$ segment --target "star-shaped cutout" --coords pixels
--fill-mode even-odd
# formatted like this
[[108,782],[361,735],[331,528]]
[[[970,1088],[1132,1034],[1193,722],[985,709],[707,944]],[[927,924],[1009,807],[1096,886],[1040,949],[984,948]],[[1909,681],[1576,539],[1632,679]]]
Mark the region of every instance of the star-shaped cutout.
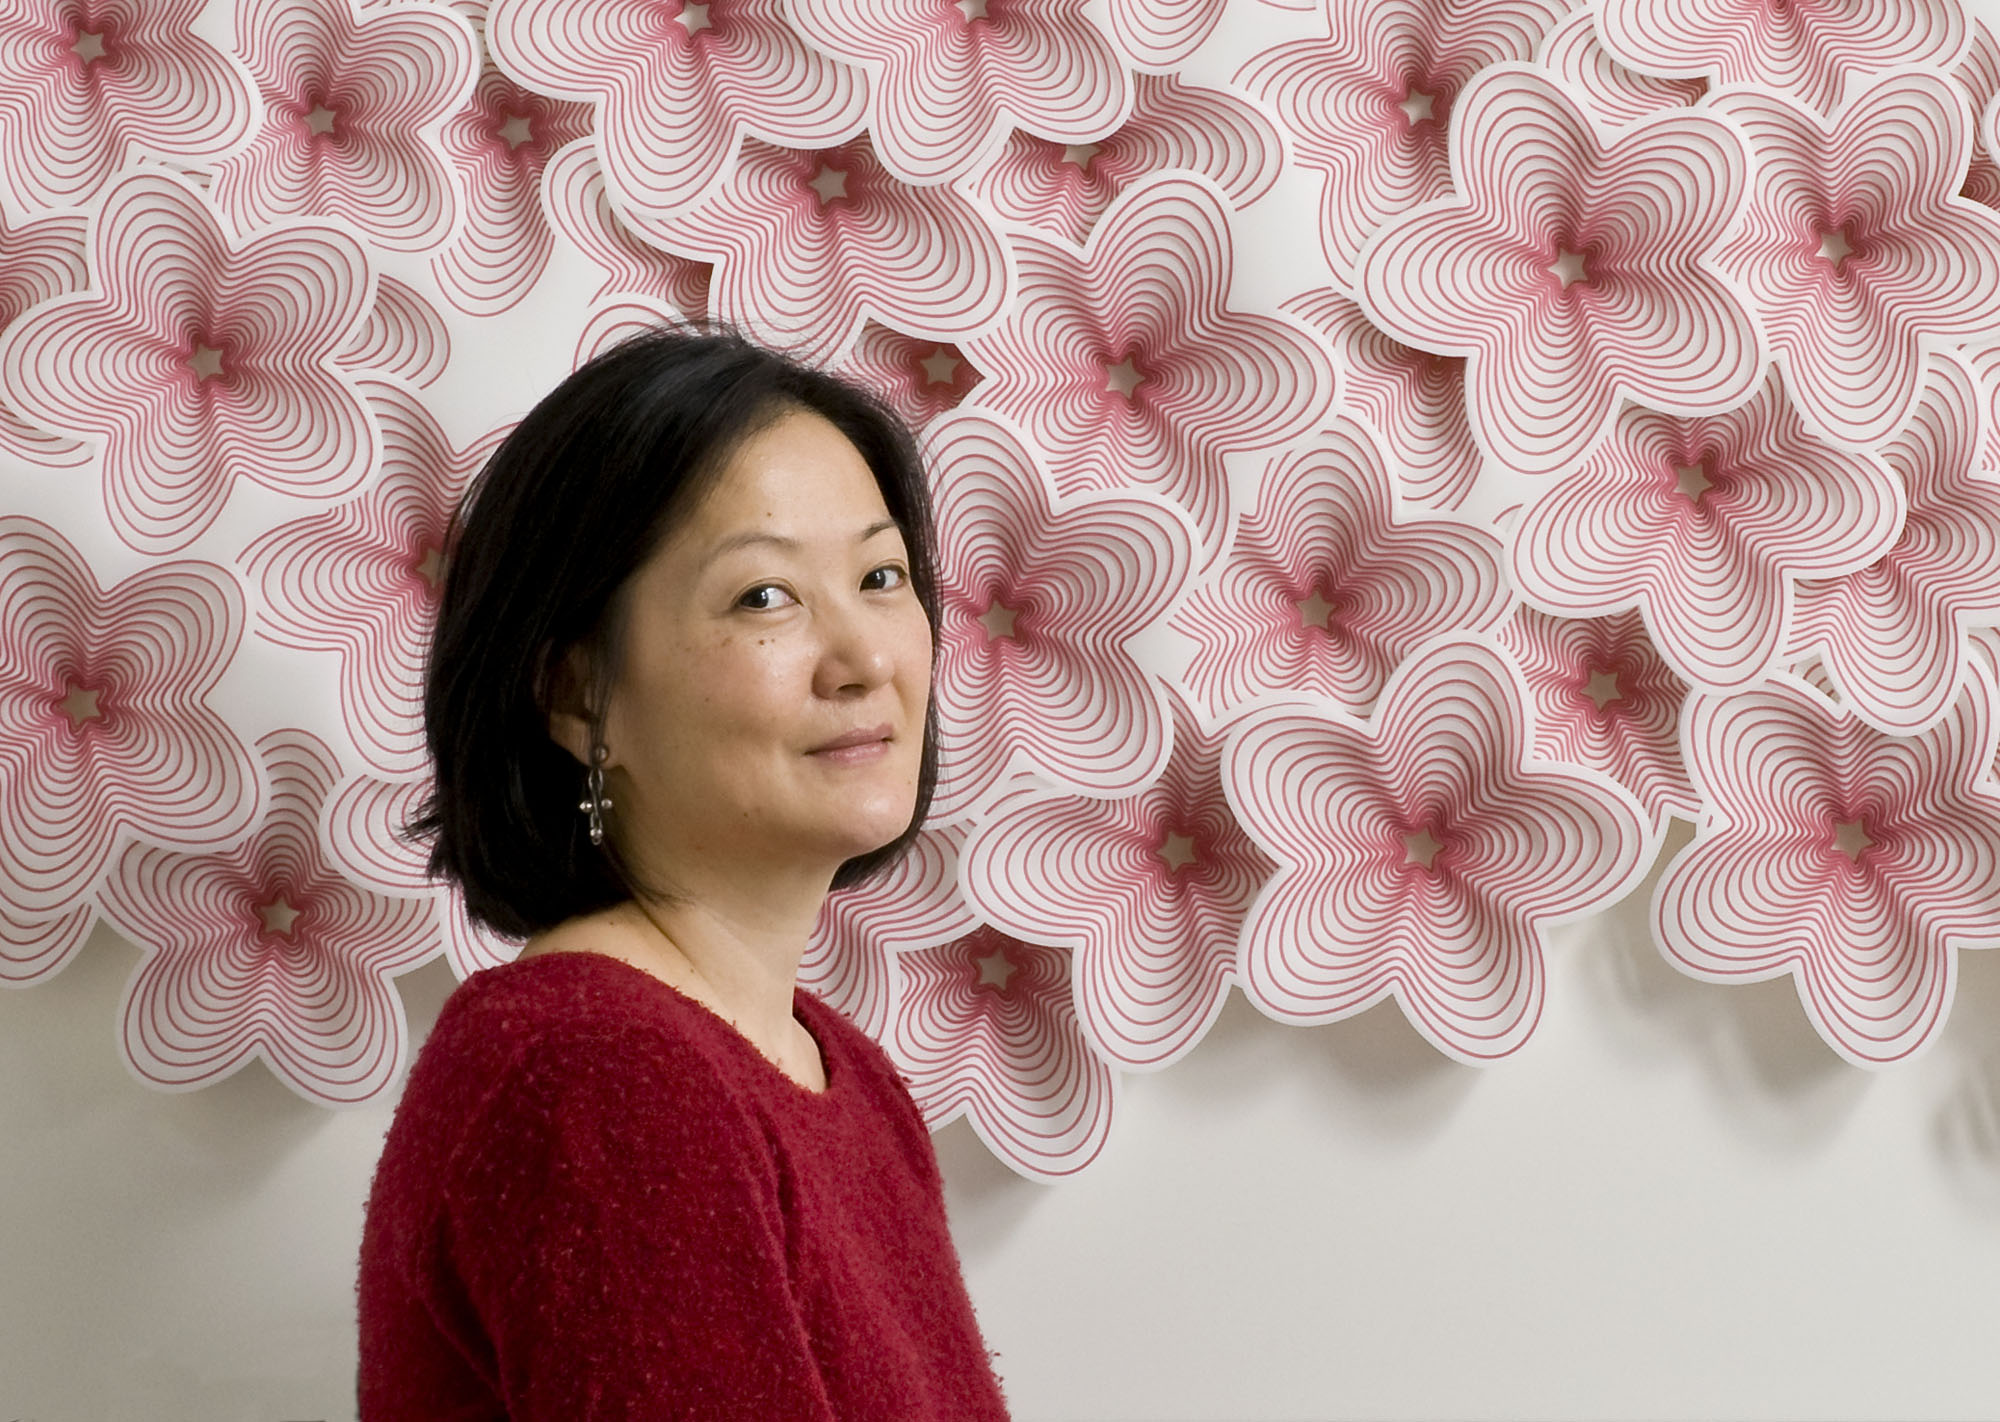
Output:
[[212,347],[197,341],[187,360],[188,367],[200,382],[221,378],[223,372],[223,348]]
[[996,597],[978,619],[984,629],[989,643],[1004,638],[1013,638],[1016,634],[1014,628],[1018,610],[1007,608]]
[[956,0],[957,5],[967,23],[987,18],[987,6],[988,0]]
[[337,112],[321,103],[305,114],[304,121],[309,133],[316,135],[333,135],[337,119]]
[[975,959],[979,974],[979,987],[992,987],[1003,992],[1007,990],[1011,978],[1017,969],[1004,949],[997,949],[991,953]]
[[1434,120],[1435,95],[1412,89],[1398,105],[1404,115],[1409,126],[1413,128],[1421,123]]
[[527,116],[518,114],[509,116],[497,129],[497,136],[506,142],[511,151],[532,140],[533,134],[531,121]]
[[1829,263],[1836,271],[1840,270],[1845,259],[1852,254],[1852,247],[1843,229],[1835,228],[1822,233],[1818,247],[1818,256]]
[[705,3],[685,3],[677,19],[689,36],[713,27],[709,17],[710,5]]
[[1703,493],[1714,485],[1702,463],[1692,463],[1685,465],[1675,465],[1674,469],[1678,491],[1692,503],[1699,504]]
[[1444,846],[1432,833],[1428,826],[1403,835],[1406,866],[1417,867],[1429,870],[1433,867],[1436,856]]
[[931,355],[918,362],[923,370],[927,384],[954,384],[961,360],[942,347],[938,347]]
[[1129,401],[1144,379],[1132,357],[1128,356],[1117,364],[1105,367],[1106,392],[1119,394]]
[[1837,821],[1834,828],[1833,845],[1852,862],[1857,862],[1864,851],[1874,843],[1873,839],[1867,834],[1863,820],[1857,817],[1854,821]]
[[1331,632],[1335,604],[1325,598],[1321,590],[1315,587],[1308,596],[1295,604],[1302,627],[1316,628],[1323,631]]
[[1577,283],[1588,282],[1586,260],[1583,253],[1559,248],[1557,258],[1547,269],[1549,273],[1557,278],[1564,290]]
[[87,721],[101,718],[103,714],[98,706],[99,691],[65,682],[65,694],[59,704],[64,713],[69,716],[73,729],[79,729]]
[[1171,874],[1178,874],[1181,870],[1199,859],[1193,837],[1169,831],[1162,842],[1154,851]]
[[71,50],[86,67],[93,62],[104,59],[106,52],[103,34],[80,30],[75,37]]
[[847,197],[846,187],[847,175],[845,171],[822,166],[809,185],[816,193],[822,206]]
[[1066,145],[1063,151],[1062,161],[1087,172],[1092,161],[1100,151],[1100,145],[1093,143]]
[[1608,703],[1624,698],[1619,686],[1617,672],[1609,670],[1598,670],[1592,672],[1583,688],[1583,694],[1589,698],[1601,712]]
[[426,545],[419,560],[415,565],[414,570],[428,585],[433,594],[440,589],[445,572],[446,561],[441,549],[434,545]]
[[272,902],[259,905],[257,909],[265,932],[289,938],[302,911],[292,906],[281,892]]

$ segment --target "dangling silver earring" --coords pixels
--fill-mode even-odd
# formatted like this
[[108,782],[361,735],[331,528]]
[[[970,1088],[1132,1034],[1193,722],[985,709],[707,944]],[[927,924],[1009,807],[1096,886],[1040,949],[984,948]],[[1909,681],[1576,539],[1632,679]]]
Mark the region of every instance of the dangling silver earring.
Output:
[[604,840],[604,812],[612,808],[612,802],[604,790],[604,765],[607,755],[606,749],[601,743],[592,747],[591,764],[586,775],[586,796],[577,806],[587,819],[589,840],[595,846],[601,846]]

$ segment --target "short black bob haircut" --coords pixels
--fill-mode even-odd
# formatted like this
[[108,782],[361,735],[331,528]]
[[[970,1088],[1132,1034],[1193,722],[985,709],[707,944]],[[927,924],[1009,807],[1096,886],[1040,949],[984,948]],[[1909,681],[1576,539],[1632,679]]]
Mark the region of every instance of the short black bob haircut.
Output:
[[[907,543],[912,585],[935,632],[938,620],[933,522],[924,471],[909,429],[884,403],[853,385],[719,328],[663,327],[628,339],[583,365],[534,407],[498,448],[468,490],[454,520],[424,693],[425,735],[436,773],[434,791],[406,832],[431,841],[429,872],[461,886],[469,916],[504,936],[520,938],[633,897],[636,887],[611,845],[592,846],[580,808],[585,769],[549,736],[548,715],[558,670],[572,648],[582,648],[592,673],[585,706],[599,720],[616,679],[625,584],[682,518],[692,511],[742,442],[792,411],[811,411],[835,425],[862,455]],[[902,855],[928,810],[937,774],[935,706],[927,720],[917,801],[910,825],[896,841],[841,865],[834,887],[856,883]]]

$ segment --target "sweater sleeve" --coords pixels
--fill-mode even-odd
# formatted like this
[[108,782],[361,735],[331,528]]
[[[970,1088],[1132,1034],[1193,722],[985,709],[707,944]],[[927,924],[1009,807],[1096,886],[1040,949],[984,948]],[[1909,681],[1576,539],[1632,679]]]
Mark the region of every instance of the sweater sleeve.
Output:
[[595,1419],[692,1419],[827,1422],[833,1417],[791,1285],[779,1172],[757,1125],[698,1054],[650,1033],[625,1031],[539,1043],[488,1095],[453,1159],[446,1183],[446,1248],[494,1352],[488,1363],[513,1422]]

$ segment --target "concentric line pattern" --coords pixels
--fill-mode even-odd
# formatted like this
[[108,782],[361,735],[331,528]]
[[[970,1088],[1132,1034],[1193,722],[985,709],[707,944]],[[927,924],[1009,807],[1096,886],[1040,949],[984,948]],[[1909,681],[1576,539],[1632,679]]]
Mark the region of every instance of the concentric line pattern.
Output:
[[145,954],[124,993],[122,1043],[128,1065],[143,1083],[160,1089],[185,1090],[212,1083],[259,1057],[301,1097],[331,1105],[357,1105],[387,1091],[401,1070],[408,1039],[403,1007],[389,980],[435,953],[428,905],[423,900],[384,897],[337,876],[322,856],[316,828],[321,803],[339,778],[338,764],[324,744],[301,730],[268,734],[257,744],[271,788],[269,808],[257,836],[233,851],[191,854],[133,845],[123,853],[101,892],[105,916]]
[[923,0],[873,0],[865,6],[842,0],[790,0],[786,11],[804,37],[823,52],[866,69],[870,76],[868,126],[876,152],[887,170],[909,184],[941,183],[962,177],[980,166],[1014,126],[1055,143],[1083,143],[1100,138],[1122,123],[1131,103],[1131,80],[1117,51],[1086,13],[1085,0],[986,0],[974,7]]
[[1662,78],[1637,72],[1617,62],[1605,51],[1599,38],[1593,9],[1577,8],[1549,33],[1537,58],[1540,64],[1558,78],[1601,126],[1616,127],[1664,109],[1698,104],[1708,90],[1705,82],[1697,78]]
[[1878,456],[1829,445],[1808,432],[1773,370],[1751,402],[1721,416],[1684,420],[1628,405],[1621,410],[1610,438],[1516,522],[1510,548],[1511,570],[1522,595],[1545,611],[1565,617],[1591,617],[1635,607],[1643,613],[1660,652],[1683,679],[1707,690],[1743,689],[1778,669],[1787,645],[1797,580],[1841,577],[1874,562],[1895,543],[1904,516],[1901,482]]
[[[13,225],[0,213],[0,329],[34,305],[77,290],[86,283],[85,220],[80,216],[61,214]],[[35,428],[0,404],[0,453],[46,469],[72,468],[89,462],[92,451],[83,443]]]
[[1280,172],[1283,145],[1273,120],[1239,96],[1223,90],[1185,85],[1172,75],[1142,75],[1135,78],[1133,110],[1124,124],[1103,138],[1084,144],[1061,144],[1017,130],[972,180],[977,196],[1004,217],[1026,223],[1081,245],[1096,222],[1120,193],[1147,176],[1164,171],[1190,171],[1211,179],[1237,208],[1245,207],[1269,190]]
[[1006,308],[1014,286],[1006,249],[982,212],[950,187],[915,188],[897,181],[881,167],[865,138],[817,153],[780,149],[746,138],[739,164],[709,202],[689,215],[642,225],[645,237],[679,254],[714,262],[710,310],[811,362],[835,362],[851,347],[867,318],[922,338],[957,341],[992,324]]
[[852,139],[862,128],[869,89],[863,72],[809,48],[785,21],[781,0],[733,0],[696,6],[655,0],[493,0],[485,34],[495,61],[511,78],[538,93],[596,105],[596,132],[610,190],[622,216],[643,230],[701,200],[731,164],[745,135],[787,147],[826,148]]
[[1109,0],[1108,9],[1112,32],[1122,49],[1135,63],[1153,69],[1167,69],[1185,62],[1212,34],[1224,11],[1226,0]]
[[1644,806],[1657,833],[1672,814],[1696,821],[1702,809],[1685,768],[1680,742],[1680,715],[1688,688],[1656,650],[1637,611],[1586,620],[1556,618],[1523,605],[1498,633],[1498,641],[1519,667],[1534,705],[1534,752],[1539,757],[1582,765],[1609,774]]
[[475,316],[497,315],[519,304],[542,276],[554,243],[542,201],[542,174],[555,151],[590,134],[591,110],[585,105],[551,99],[516,85],[489,62],[481,72],[471,101],[444,124],[441,141],[466,191],[465,223],[449,247],[432,259],[431,270],[447,300],[458,309]]
[[1468,415],[1486,450],[1509,469],[1532,474],[1555,472],[1579,461],[1606,433],[1622,399],[1685,415],[1710,414],[1750,398],[1766,364],[1759,331],[1735,290],[1708,269],[1711,256],[1741,210],[1751,155],[1738,132],[1704,112],[1672,111],[1633,123],[1603,141],[1569,95],[1537,71],[1500,67],[1482,72],[1463,92],[1452,136],[1452,161],[1462,192],[1395,218],[1373,238],[1359,259],[1361,301],[1376,325],[1412,346],[1467,358]]
[[256,763],[241,740],[207,700],[240,642],[244,621],[242,594],[224,569],[192,561],[161,563],[102,591],[83,557],[56,531],[30,518],[0,517],[0,804],[0,914],[21,923],[68,915],[86,899],[122,833],[185,846],[225,841],[243,832],[256,813],[260,791]]
[[925,442],[925,460],[936,486],[941,610],[934,692],[941,730],[940,775],[932,816],[943,823],[964,815],[1011,773],[1031,769],[1068,792],[1104,796],[1131,794],[1152,781],[1166,764],[1172,737],[1162,690],[1126,647],[1129,640],[1164,614],[1189,576],[1193,554],[1188,523],[1172,505],[1140,493],[1098,495],[1057,502],[1025,447],[1004,425],[963,409],[934,424]]
[[1310,445],[1270,463],[1251,511],[1214,576],[1196,588],[1170,624],[1197,647],[1182,680],[1213,716],[1261,696],[1309,695],[1328,698],[1357,714],[1365,714],[1397,666],[1422,643],[1441,632],[1490,629],[1505,619],[1511,603],[1497,542],[1481,530],[1442,520],[1399,522],[1393,515],[1389,475],[1367,430],[1342,415]]
[[236,44],[256,78],[265,108],[265,122],[248,146],[217,166],[214,189],[218,206],[245,232],[291,215],[336,216],[353,222],[387,251],[433,251],[450,238],[459,220],[460,196],[456,175],[443,159],[440,131],[446,118],[467,101],[480,65],[472,28],[446,9],[406,6],[358,10],[346,0],[236,0]]
[[212,523],[239,476],[290,494],[327,499],[351,491],[366,477],[376,453],[377,433],[361,397],[333,363],[363,327],[375,289],[362,245],[340,228],[301,224],[266,230],[239,244],[226,236],[205,199],[177,180],[141,171],[122,178],[106,199],[91,233],[92,288],[39,304],[0,335],[0,378],[9,402],[38,425],[99,440],[106,510],[119,537],[141,552],[168,553],[185,547]]
[[839,369],[887,401],[913,429],[921,429],[962,402],[981,379],[978,371],[954,343],[915,339],[872,322],[864,327],[861,336]]
[[1280,868],[1249,910],[1239,971],[1247,994],[1264,1012],[1286,1023],[1324,1023],[1350,1016],[1393,996],[1416,1027],[1440,1050],[1462,1062],[1485,1063],[1519,1050],[1537,1025],[1544,995],[1544,926],[1612,903],[1638,882],[1657,845],[1640,806],[1608,775],[1531,756],[1534,722],[1519,674],[1498,651],[1477,643],[1442,643],[1419,653],[1398,669],[1370,726],[1330,713],[1273,707],[1254,714],[1228,744],[1221,776],[1240,823]]
[[1236,76],[1237,83],[1274,106],[1301,163],[1322,176],[1322,245],[1338,280],[1351,281],[1363,242],[1389,218],[1454,191],[1447,139],[1458,122],[1460,92],[1477,72],[1498,61],[1529,61],[1551,28],[1572,8],[1567,0],[1329,0],[1331,37],[1281,44],[1254,57]]
[[2000,938],[2000,857],[2000,799],[1992,780],[1995,687],[1983,667],[1974,672],[1943,718],[1918,737],[1886,736],[1803,684],[1781,676],[1748,693],[1691,699],[1686,728],[1689,765],[1711,812],[1693,842],[1671,862],[1654,893],[1654,931],[1667,958],[1689,975],[1720,984],[1792,976],[1811,1022],[1834,1050],[1857,1066],[1879,1066],[1907,1058],[1935,1040],[1955,990],[1957,948],[1992,947]]
[[1378,433],[1387,451],[1398,495],[1404,502],[1438,510],[1458,509],[1472,491],[1480,474],[1482,457],[1465,411],[1464,360],[1420,351],[1395,340],[1375,326],[1355,304],[1328,287],[1287,300],[1282,308],[1321,331],[1338,360],[1345,402]]
[[432,902],[434,918],[429,933],[433,951],[440,940],[449,966],[460,981],[480,970],[513,960],[522,946],[468,921],[457,885],[442,886],[427,874],[428,845],[412,842],[404,833],[430,789],[429,781],[384,781],[362,773],[342,781],[324,803],[321,818],[322,841],[332,866],[361,885],[399,896],[420,896]]
[[1238,937],[1251,899],[1274,867],[1244,833],[1226,804],[1219,777],[1223,730],[1204,733],[1183,703],[1174,700],[1174,754],[1158,783],[1137,795],[1117,800],[1056,796],[1032,787],[1008,792],[981,820],[965,852],[965,893],[983,919],[1022,940],[1071,948],[1078,1020],[1097,1054],[1121,1069],[1156,1070],[1178,1061],[1201,1039],[1220,1012],[1234,974]]
[[690,261],[647,245],[625,227],[613,212],[594,145],[581,139],[569,145],[549,161],[543,175],[543,203],[553,228],[607,274],[592,299],[618,293],[653,299],[693,321],[706,317],[711,270],[707,263]]
[[434,306],[416,290],[386,274],[378,279],[375,301],[362,332],[336,359],[341,368],[356,376],[387,375],[399,377],[421,388],[430,386],[440,377],[449,362],[451,351],[450,332]]
[[1971,625],[2000,625],[2000,476],[1982,462],[1989,435],[1987,406],[1971,371],[1960,357],[1940,352],[1931,358],[1931,375],[1912,418],[1882,452],[1907,489],[1908,509],[1899,538],[1878,562],[1841,580],[1800,584],[1791,655],[1818,651],[1845,699],[1868,721],[1891,734],[1913,734],[1946,713],[1971,659],[1966,632]]
[[1931,343],[1991,336],[2000,292],[2000,215],[1957,194],[1967,175],[1972,127],[1964,96],[1941,76],[1898,72],[1852,95],[1831,127],[1777,95],[1743,91],[1720,95],[1712,106],[1747,132],[1758,159],[1746,220],[1718,257],[1755,302],[1802,411],[1821,429],[1853,443],[1879,443],[1906,419],[1924,381],[1924,348]]
[[[249,131],[257,103],[252,81],[241,65],[195,33],[192,24],[205,8],[204,0],[15,0],[0,33],[0,180],[18,207],[32,209],[83,203],[96,197],[122,163],[140,153],[193,164],[210,161],[236,147]],[[86,60],[77,47],[84,33],[94,35],[100,54]]]
[[1968,94],[1976,121],[1973,149],[1961,195],[1992,209],[2000,209],[2000,163],[1996,163],[1996,123],[2000,118],[2000,47],[1988,27],[1974,20],[1971,40],[1964,58],[1953,72],[1953,77]]
[[900,975],[895,962],[897,953],[949,944],[980,926],[957,887],[964,830],[941,827],[922,829],[902,859],[877,877],[828,896],[799,968],[799,982],[878,1040],[885,1039],[898,1013]]
[[333,510],[288,522],[266,532],[245,548],[237,561],[263,597],[257,631],[278,645],[339,655],[341,714],[352,741],[370,767],[391,777],[421,775],[427,763],[421,712],[425,662],[444,573],[450,520],[468,483],[509,431],[505,426],[457,451],[420,401],[396,385],[365,386],[383,432],[382,467],[367,493]]
[[1274,317],[1233,309],[1228,300],[1233,251],[1224,201],[1203,180],[1167,175],[1127,191],[1106,213],[1081,254],[1067,245],[1024,234],[1014,238],[1021,291],[1000,329],[965,346],[987,377],[971,402],[1020,422],[1045,458],[1061,494],[1136,487],[1161,492],[1192,514],[1208,557],[1220,549],[1230,518],[1225,454],[1280,447],[1310,429],[1333,398],[1334,376],[1330,359],[1310,334]]
[[85,903],[67,912],[50,918],[19,919],[0,908],[0,989],[30,986],[48,980],[69,963],[98,920],[93,903]]
[[671,306],[649,297],[632,297],[605,302],[593,308],[578,339],[572,359],[572,370],[624,341],[654,330],[662,325],[677,325],[685,318]]
[[1870,0],[1866,5],[1743,3],[1738,0],[1604,0],[1595,8],[1603,44],[1615,59],[1637,70],[1669,76],[1701,76],[1723,85],[1755,85],[1789,92],[1812,109],[1830,113],[1856,78],[1899,65],[1952,66],[1962,55],[1968,39],[1968,21],[1960,0]]
[[1070,996],[1069,954],[1062,949],[1022,943],[984,927],[951,944],[899,955],[904,995],[886,1046],[933,1131],[962,1115],[999,1159],[1027,1178],[1054,1181],[1079,1173],[1097,1157],[1108,1136],[1117,1092],[1113,1070],[1091,1053],[1079,1028]]

